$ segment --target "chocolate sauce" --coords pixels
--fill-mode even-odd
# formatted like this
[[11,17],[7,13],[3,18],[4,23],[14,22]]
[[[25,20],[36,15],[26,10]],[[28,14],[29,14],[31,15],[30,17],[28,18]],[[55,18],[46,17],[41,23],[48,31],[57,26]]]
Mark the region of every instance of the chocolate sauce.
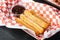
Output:
[[17,5],[13,7],[12,10],[12,11],[16,17],[20,16],[17,14],[20,14],[24,12],[25,8],[23,6]]

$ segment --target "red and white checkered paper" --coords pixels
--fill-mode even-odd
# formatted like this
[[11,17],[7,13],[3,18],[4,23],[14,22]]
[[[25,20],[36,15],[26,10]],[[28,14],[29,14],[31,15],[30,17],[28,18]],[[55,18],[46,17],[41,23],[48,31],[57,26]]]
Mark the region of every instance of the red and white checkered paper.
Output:
[[[40,40],[41,38],[41,40],[45,38],[48,38],[55,34],[56,32],[60,31],[60,10],[57,9],[53,7],[46,4],[45,4],[34,2],[30,1],[32,2],[25,2],[27,1],[23,2],[22,0],[12,0],[14,1],[10,0],[2,0],[4,1],[0,1],[0,23],[1,21],[0,25],[1,23],[4,24],[6,27],[11,28],[21,29],[25,29],[24,32],[25,30],[28,34],[32,34],[30,35]],[[16,5],[21,5],[25,7],[26,9],[31,10],[35,10],[35,12],[36,12],[40,15],[41,15],[51,22],[51,25],[46,29],[44,33],[39,35],[40,36],[37,36],[33,33],[35,32],[29,29],[25,28],[26,27],[20,24],[16,23],[15,19],[17,18],[12,15],[14,15],[11,10],[13,9],[11,8],[15,6]]]

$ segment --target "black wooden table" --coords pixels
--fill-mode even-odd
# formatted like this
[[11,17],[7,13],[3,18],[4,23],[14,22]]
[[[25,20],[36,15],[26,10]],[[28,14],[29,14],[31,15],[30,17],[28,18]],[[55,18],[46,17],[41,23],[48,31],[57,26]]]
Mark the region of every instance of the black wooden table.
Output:
[[[16,29],[9,29],[4,26],[2,26],[4,27],[0,26],[0,40],[36,40],[36,39],[32,37],[23,31],[19,29],[18,30]],[[60,40],[60,32],[57,33],[53,36],[50,38],[44,40]]]
[[32,37],[23,31],[19,29],[9,29],[4,26],[2,26],[4,27],[0,26],[0,40],[36,40],[36,39]]

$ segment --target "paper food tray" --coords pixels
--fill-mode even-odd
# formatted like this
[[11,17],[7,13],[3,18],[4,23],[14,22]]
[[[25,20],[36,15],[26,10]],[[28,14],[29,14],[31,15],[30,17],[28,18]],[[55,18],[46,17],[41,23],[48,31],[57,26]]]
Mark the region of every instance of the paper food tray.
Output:
[[[15,3],[16,1],[15,2],[11,2],[12,5],[9,4],[9,2],[8,3],[9,6],[5,5],[5,3],[7,3],[6,1],[2,3],[6,6],[1,5],[3,8],[1,8],[1,12],[0,12],[1,14],[0,14],[0,19],[3,25],[4,24],[7,28],[15,28],[15,29],[21,29],[23,30],[32,36],[35,37],[35,38],[40,40],[40,39],[42,40],[46,38],[48,38],[54,35],[55,33],[57,33],[58,31],[60,31],[60,15],[59,14],[60,14],[60,10],[57,9],[53,7],[46,4],[38,3],[37,2],[33,2],[33,1],[27,1],[27,2],[26,1],[25,2],[21,0],[19,3]],[[36,36],[35,32],[27,28],[24,26],[17,23],[16,23],[16,21],[15,21],[16,18],[13,16],[13,13],[11,12],[11,9],[17,4],[17,5],[21,5],[24,6],[27,10],[32,10],[32,9],[35,10],[35,12],[39,13],[39,15],[41,15],[51,22],[51,25],[45,31],[43,34],[40,34],[39,36]],[[6,7],[9,7],[6,9]],[[10,13],[10,16],[9,16],[9,13]],[[10,8],[8,9],[8,8]],[[7,11],[7,10],[9,10]],[[5,9],[5,10],[4,10]],[[6,11],[6,12],[5,12]]]

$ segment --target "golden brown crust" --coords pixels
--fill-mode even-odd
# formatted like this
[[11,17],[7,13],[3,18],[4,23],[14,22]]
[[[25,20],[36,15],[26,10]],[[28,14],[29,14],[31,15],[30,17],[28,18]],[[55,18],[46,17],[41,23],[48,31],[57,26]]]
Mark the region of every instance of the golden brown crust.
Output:
[[31,14],[39,18],[40,19],[41,19],[47,23],[49,23],[50,25],[50,23],[47,19],[40,15],[35,12],[33,11],[35,10],[30,10]]
[[41,34],[34,28],[28,24],[24,21],[18,18],[17,17],[16,22],[19,22],[17,23],[21,24],[32,30],[37,34],[35,35],[37,35]]
[[33,21],[39,25],[44,28],[47,28],[48,27],[48,23],[47,23],[35,16],[30,13],[29,11],[25,10],[24,12],[24,16],[25,15],[31,19]]
[[50,23],[49,21],[48,21],[43,17],[39,15],[35,14],[35,12],[26,10],[25,9],[24,14],[20,14],[20,18],[17,18],[16,21],[17,22],[23,25],[32,30],[36,33],[36,35],[42,34],[46,28],[47,28]]
[[26,22],[26,23],[30,25],[37,30],[38,30],[38,31],[40,34],[43,33],[44,29],[38,25],[34,22],[32,21],[24,15],[22,15],[24,14],[20,15],[20,18]]
[[35,12],[33,11],[35,10],[30,10],[31,14],[37,17],[47,23],[48,24],[44,27],[47,28],[50,24],[50,23],[47,19],[40,15]]

